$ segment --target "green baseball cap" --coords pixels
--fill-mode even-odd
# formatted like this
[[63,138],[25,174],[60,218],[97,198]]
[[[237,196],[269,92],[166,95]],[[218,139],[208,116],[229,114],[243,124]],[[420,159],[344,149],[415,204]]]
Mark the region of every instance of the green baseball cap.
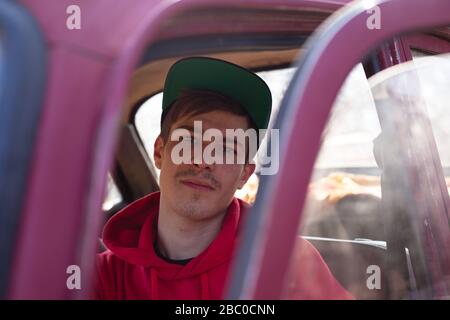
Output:
[[272,103],[272,99],[270,90],[266,83],[256,74],[238,65],[222,60],[206,57],[191,57],[182,59],[173,64],[167,75],[164,87],[161,122],[174,102],[182,91],[186,89],[200,89],[214,91],[229,97],[241,104],[257,127],[257,129],[267,129],[268,123],[270,118]]

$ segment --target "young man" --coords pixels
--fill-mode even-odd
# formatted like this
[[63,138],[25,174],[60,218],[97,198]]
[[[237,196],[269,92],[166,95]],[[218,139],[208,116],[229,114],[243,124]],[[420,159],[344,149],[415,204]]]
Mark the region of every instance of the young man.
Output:
[[[195,135],[195,121],[200,121],[203,130],[214,129],[226,135],[226,129],[266,129],[271,114],[271,93],[264,81],[255,74],[236,65],[216,59],[195,57],[179,60],[169,71],[165,82],[161,131],[154,144],[154,158],[156,167],[160,169],[160,190],[136,201],[112,217],[105,227],[103,234],[103,241],[108,250],[98,256],[98,280],[95,294],[97,299],[219,299],[224,298],[228,273],[247,206],[245,202],[234,197],[235,190],[242,188],[255,169],[255,164],[248,162],[254,155],[246,145],[224,140],[218,144],[222,153],[235,156],[244,149],[246,156],[246,162],[221,163],[194,159],[195,148],[205,151],[210,143]],[[316,250],[307,242],[303,240],[294,259],[301,272],[295,272],[287,294],[288,298],[346,299],[350,297],[334,278]],[[188,142],[189,148],[180,153],[174,152],[180,145],[180,138]],[[175,157],[182,155],[193,161],[180,163]],[[191,155],[183,154],[191,150]]]

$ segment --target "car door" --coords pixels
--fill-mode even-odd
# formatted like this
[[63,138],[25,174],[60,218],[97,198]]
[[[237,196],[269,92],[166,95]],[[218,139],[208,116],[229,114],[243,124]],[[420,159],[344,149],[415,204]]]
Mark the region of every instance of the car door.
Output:
[[[293,254],[300,224],[304,219],[313,167],[320,149],[322,134],[338,91],[352,68],[382,43],[409,32],[450,25],[450,7],[448,1],[375,1],[376,8],[371,11],[363,2],[356,3],[339,12],[322,27],[311,40],[308,53],[298,62],[298,69],[273,128],[280,129],[280,169],[277,175],[263,177],[260,190],[246,227],[243,243],[236,261],[229,298],[259,299],[275,299],[285,297],[291,278]],[[448,276],[450,269],[448,253],[450,244],[448,220],[448,194],[443,174],[430,124],[414,100],[403,103],[388,103],[385,109],[378,88],[374,83],[371,92],[382,135],[388,131],[388,139],[382,139],[383,151],[375,151],[375,161],[380,172],[378,191],[382,193],[380,201],[381,211],[391,218],[384,221],[387,233],[385,240],[388,254],[381,260],[388,264],[365,269],[368,273],[362,285],[369,285],[372,269],[386,274],[391,285],[387,298],[442,298],[448,295]],[[368,28],[367,20],[377,11],[381,18],[381,28]],[[420,147],[414,147],[410,137],[419,137]],[[309,290],[320,290],[320,283],[313,283]],[[411,83],[417,84],[415,71],[411,71]],[[394,236],[404,231],[408,236],[404,238]],[[378,245],[385,251],[384,244],[370,242],[371,246]],[[394,270],[392,260],[398,266],[404,270]],[[301,262],[295,271],[299,273],[303,271]],[[348,259],[345,267],[349,268],[354,261]],[[400,278],[403,271],[402,281],[393,281],[391,277]],[[413,132],[417,124],[419,129],[417,136]],[[409,117],[401,118],[406,110]],[[360,246],[362,239],[356,239]],[[376,150],[380,145],[375,141]]]
[[33,149],[42,107],[46,76],[45,64],[46,60],[46,47],[41,33],[33,17],[20,5],[11,1],[1,1],[0,6],[0,147],[0,299],[5,296],[13,262],[13,254],[24,203],[26,186],[32,166],[31,156]]

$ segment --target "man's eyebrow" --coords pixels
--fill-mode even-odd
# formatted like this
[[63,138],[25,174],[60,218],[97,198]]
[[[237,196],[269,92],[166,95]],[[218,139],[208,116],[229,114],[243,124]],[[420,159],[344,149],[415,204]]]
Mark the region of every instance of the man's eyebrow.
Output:
[[[178,129],[185,129],[191,132],[194,132],[194,126],[186,124],[187,125],[182,125],[173,130],[174,131]],[[238,145],[242,147],[243,147],[243,144],[239,142],[239,141],[236,136],[235,136],[233,140],[234,144],[234,145]],[[226,135],[223,138],[223,142],[225,145],[228,141]]]

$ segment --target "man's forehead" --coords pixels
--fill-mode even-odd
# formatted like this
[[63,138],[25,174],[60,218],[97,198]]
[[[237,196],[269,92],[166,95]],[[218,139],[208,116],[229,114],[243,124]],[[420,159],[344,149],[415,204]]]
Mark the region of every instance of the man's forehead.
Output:
[[187,115],[177,120],[172,127],[172,130],[183,127],[189,130],[194,130],[195,121],[199,121],[201,125],[203,131],[212,128],[218,129],[224,133],[226,132],[226,129],[243,129],[245,130],[249,128],[247,118],[243,115],[239,115],[224,111],[220,110],[194,115]]

